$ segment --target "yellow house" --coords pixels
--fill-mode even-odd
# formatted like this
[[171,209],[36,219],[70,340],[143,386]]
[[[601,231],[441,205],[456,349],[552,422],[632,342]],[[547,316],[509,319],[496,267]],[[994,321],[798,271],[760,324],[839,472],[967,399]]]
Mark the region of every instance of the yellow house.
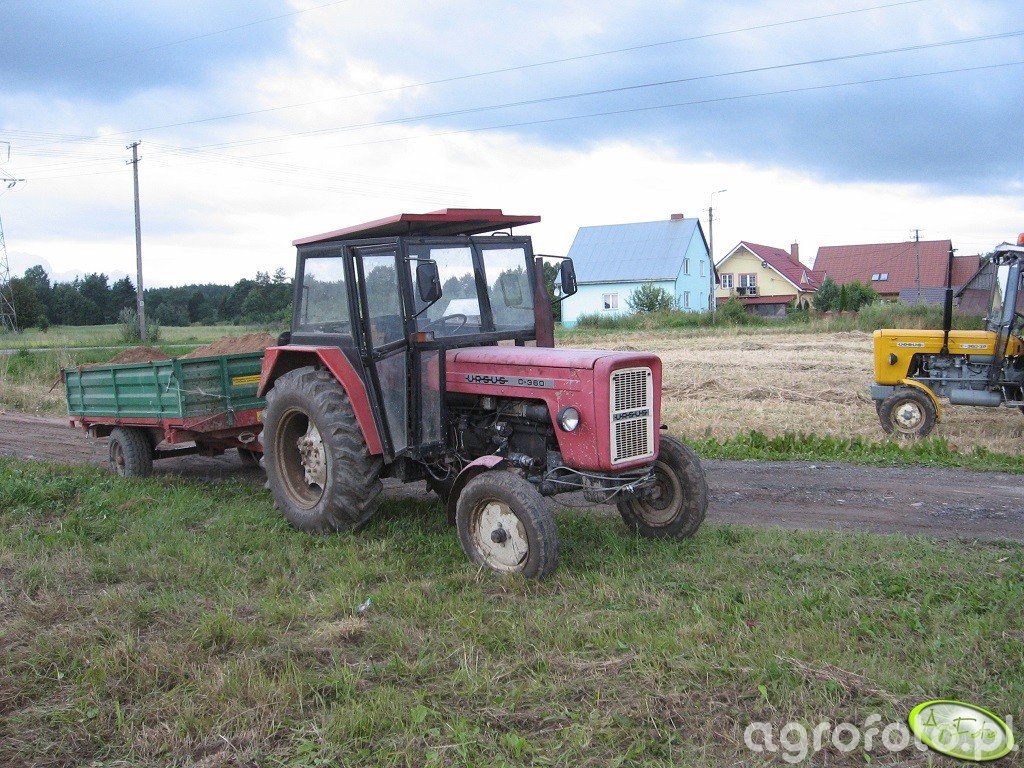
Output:
[[716,267],[719,277],[719,285],[716,291],[717,302],[721,304],[734,297],[746,306],[749,311],[760,315],[784,317],[788,308],[809,307],[813,295],[824,278],[800,261],[798,244],[794,243],[790,252],[779,248],[742,241],[717,263]]

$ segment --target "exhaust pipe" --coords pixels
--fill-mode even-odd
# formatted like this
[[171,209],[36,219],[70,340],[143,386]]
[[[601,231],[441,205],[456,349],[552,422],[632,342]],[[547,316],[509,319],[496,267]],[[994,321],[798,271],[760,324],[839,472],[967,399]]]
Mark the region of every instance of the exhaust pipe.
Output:
[[989,390],[979,390],[955,389],[950,391],[949,395],[950,403],[957,405],[965,405],[989,407],[999,407],[1003,402],[1003,397],[1001,393]]

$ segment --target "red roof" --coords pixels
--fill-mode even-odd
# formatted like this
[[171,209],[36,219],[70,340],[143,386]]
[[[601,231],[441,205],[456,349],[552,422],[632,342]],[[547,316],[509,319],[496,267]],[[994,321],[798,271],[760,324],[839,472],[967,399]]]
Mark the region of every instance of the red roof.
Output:
[[[945,287],[947,261],[952,242],[948,240],[837,246],[823,246],[818,249],[814,270],[840,284],[858,281],[871,285],[880,294],[897,294],[902,290],[917,287],[918,247],[920,252],[920,276],[922,288]],[[979,255],[954,257],[953,282],[955,287],[962,286],[979,268]],[[888,280],[871,280],[875,274],[888,274]]]
[[441,236],[477,234],[522,225],[540,222],[540,216],[506,215],[499,209],[471,209],[449,208],[423,214],[413,214],[405,213],[325,233],[298,239],[292,242],[295,246],[312,243],[405,235]]
[[[820,284],[823,277],[794,257],[786,250],[770,246],[742,241],[741,244],[803,291],[815,291]],[[805,274],[809,282],[802,282]]]

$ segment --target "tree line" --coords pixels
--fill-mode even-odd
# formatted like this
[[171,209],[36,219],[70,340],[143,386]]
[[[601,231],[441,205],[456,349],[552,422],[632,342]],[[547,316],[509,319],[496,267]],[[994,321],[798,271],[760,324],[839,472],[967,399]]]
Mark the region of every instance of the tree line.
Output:
[[[293,296],[292,280],[281,267],[272,274],[258,271],[254,279],[244,278],[232,285],[198,284],[145,290],[146,317],[162,326],[180,326],[217,323],[250,324],[286,323],[290,319]],[[68,282],[52,282],[43,266],[37,265],[26,270],[23,276],[10,279],[10,287],[20,328],[38,327],[44,329],[52,325],[98,325],[116,323],[123,309],[135,310],[137,295],[133,282],[127,276],[111,283],[106,273],[92,273]]]

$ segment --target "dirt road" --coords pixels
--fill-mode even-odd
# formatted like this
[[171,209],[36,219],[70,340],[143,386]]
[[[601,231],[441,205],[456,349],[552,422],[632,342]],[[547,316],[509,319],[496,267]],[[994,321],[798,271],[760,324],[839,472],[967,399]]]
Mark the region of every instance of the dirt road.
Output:
[[[861,467],[834,463],[705,461],[712,498],[707,519],[720,523],[800,529],[849,529],[882,533],[903,532],[943,538],[1011,539],[1024,542],[1024,477],[998,473],[980,473],[949,469]],[[8,413],[0,415],[0,455],[72,463],[106,463],[106,441],[89,440],[82,432],[70,429],[65,420]],[[231,477],[263,483],[262,471],[243,466],[233,452],[217,458],[190,456],[156,462],[156,471],[208,480]],[[427,494],[423,484],[390,487],[387,492],[393,496]]]

